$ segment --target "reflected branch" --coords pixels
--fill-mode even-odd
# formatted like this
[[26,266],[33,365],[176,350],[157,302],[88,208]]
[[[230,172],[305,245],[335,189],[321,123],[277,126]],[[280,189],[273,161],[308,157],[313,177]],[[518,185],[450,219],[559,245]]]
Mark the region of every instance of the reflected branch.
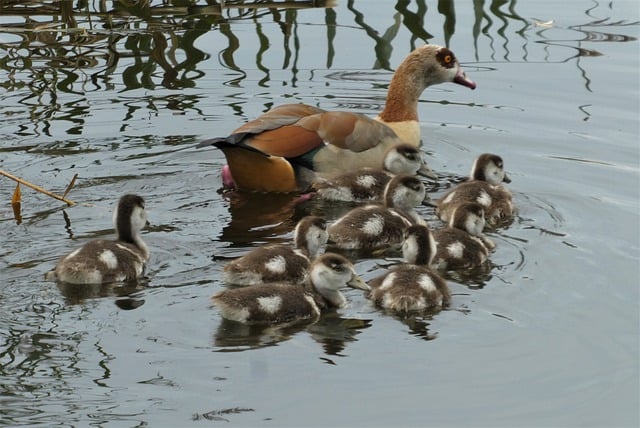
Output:
[[390,43],[397,33],[400,22],[398,15],[394,16],[394,23],[385,33],[385,37],[378,36],[379,31],[364,22],[364,14],[356,9],[354,0],[349,0],[347,7],[354,15],[354,20],[360,27],[364,29],[367,35],[375,41],[375,45],[374,49],[376,54],[376,59],[375,68],[382,68],[387,70],[391,70],[390,59],[393,47]]
[[285,13],[285,18],[288,28],[293,29],[292,33],[293,35],[294,55],[293,62],[291,67],[292,73],[292,79],[291,77],[292,86],[295,87],[297,82],[298,64],[301,46],[297,31],[298,28],[296,23],[297,13],[295,10],[287,10]]
[[227,23],[223,23],[219,27],[220,32],[226,37],[227,37],[228,43],[227,47],[222,50],[219,55],[220,63],[224,66],[240,74],[240,76],[225,83],[231,86],[239,86],[239,83],[246,78],[246,74],[235,62],[233,55],[240,47],[239,39],[235,36],[231,30],[231,26]]
[[410,50],[414,50],[416,47],[416,41],[421,39],[424,43],[433,38],[433,35],[426,31],[424,22],[427,11],[427,6],[424,0],[416,0],[417,12],[412,12],[408,10],[408,6],[412,3],[410,0],[398,0],[396,4],[395,8],[402,16],[402,24],[412,33],[411,40]]
[[326,65],[327,69],[332,68],[333,60],[335,55],[334,42],[333,44],[336,34],[337,20],[337,16],[336,12],[332,9],[327,9],[325,13],[325,24],[327,28],[327,60]]
[[504,13],[502,13],[500,8],[507,3],[507,0],[495,0],[490,4],[490,9],[494,16],[495,16],[503,23],[497,30],[498,35],[504,39],[503,47],[505,51],[504,59],[508,61],[509,60],[508,39],[505,35],[505,32],[508,27],[509,22],[507,18]]
[[270,71],[263,63],[263,54],[268,50],[269,46],[269,40],[267,36],[263,33],[261,23],[256,22],[256,32],[260,43],[260,47],[256,54],[256,64],[259,70],[263,71],[265,73],[265,77],[258,82],[259,86],[267,87],[270,79]]
[[438,10],[445,18],[443,26],[443,31],[445,39],[445,43],[448,48],[450,45],[450,41],[451,37],[455,32],[456,17],[455,16],[455,5],[453,0],[438,0]]

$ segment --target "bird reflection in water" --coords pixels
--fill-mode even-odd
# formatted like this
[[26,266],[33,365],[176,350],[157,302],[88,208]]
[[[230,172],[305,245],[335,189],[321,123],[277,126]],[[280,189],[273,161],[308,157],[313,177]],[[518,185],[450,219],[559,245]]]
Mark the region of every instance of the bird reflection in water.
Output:
[[81,304],[90,299],[109,297],[119,297],[114,302],[120,309],[127,310],[135,309],[143,305],[145,301],[142,299],[137,299],[130,296],[134,293],[143,289],[143,284],[137,282],[122,284],[73,284],[58,282],[57,285],[65,299],[66,303],[70,305]]
[[220,237],[221,241],[230,242],[237,245],[246,245],[265,238],[285,235],[294,229],[298,219],[306,215],[303,203],[299,203],[299,196],[294,194],[269,194],[232,192],[225,196],[229,203],[229,211],[231,218],[229,222],[223,229]]
[[[372,320],[364,319],[342,318],[338,312],[330,312],[325,314],[314,324],[309,326],[307,330],[313,339],[321,345],[328,356],[346,356],[342,353],[348,343],[356,341],[356,337],[363,330],[371,326]],[[334,360],[326,359],[329,364],[335,364]]]
[[330,220],[338,217],[357,205],[351,202],[327,202],[314,199],[312,194],[276,193],[267,194],[263,193],[230,192],[224,195],[229,204],[230,221],[222,230],[219,240],[241,246],[251,245],[258,241],[275,237],[280,237],[289,233],[293,230],[300,219],[309,215],[314,215]]
[[261,348],[275,345],[281,342],[288,340],[296,334],[304,330],[311,320],[305,320],[293,323],[269,325],[256,325],[246,324],[222,318],[215,333],[213,342],[214,346],[224,348],[220,351],[241,351],[251,349]]
[[366,320],[342,318],[337,312],[330,312],[322,315],[317,322],[305,320],[287,324],[265,325],[250,325],[222,318],[214,335],[214,346],[223,348],[219,351],[240,351],[272,346],[290,339],[295,335],[305,330],[309,333],[314,340],[323,346],[325,353],[332,356],[340,356],[347,343],[355,341],[357,336],[361,331],[371,325],[371,320]]
[[429,326],[434,314],[403,314],[405,315],[394,314],[394,317],[404,324],[409,328],[409,333],[426,341],[434,340],[437,336],[437,333],[433,333],[429,331]]

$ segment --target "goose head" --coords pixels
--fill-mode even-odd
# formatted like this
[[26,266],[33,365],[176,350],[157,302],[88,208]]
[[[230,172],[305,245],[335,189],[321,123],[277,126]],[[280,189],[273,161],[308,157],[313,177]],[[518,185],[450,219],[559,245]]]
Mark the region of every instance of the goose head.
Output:
[[424,185],[417,177],[405,174],[401,174],[394,177],[386,186],[384,196],[384,202],[387,207],[395,208],[407,212],[411,212],[416,207],[423,203],[427,195]]
[[148,224],[147,214],[145,210],[145,200],[140,196],[132,194],[126,194],[120,198],[113,215],[113,220],[118,240],[137,245],[143,249],[146,248],[139,236],[140,231]]
[[[417,120],[417,103],[422,93],[427,87],[442,83],[452,82],[472,89],[476,89],[476,83],[467,77],[453,52],[445,47],[434,45],[424,45],[412,51],[398,67],[390,83],[384,111],[379,116],[385,122],[392,122],[398,120],[400,114],[404,116],[410,111],[415,117],[410,119]],[[409,118],[403,117],[403,121]]]
[[474,236],[481,236],[486,224],[484,207],[477,203],[463,203],[456,207],[453,212],[449,222],[449,226],[463,230]]
[[421,265],[430,265],[436,253],[436,242],[428,226],[417,224],[409,227],[405,230],[402,248],[403,257],[406,263]]
[[442,83],[452,82],[472,89],[476,89],[476,83],[468,78],[459,63],[454,53],[448,48],[436,45],[423,45],[410,53],[396,70],[396,74],[412,77],[409,83],[415,88],[418,97],[427,87]]
[[417,147],[407,144],[400,144],[388,150],[384,158],[383,166],[385,170],[395,175],[402,174],[406,174],[413,175],[417,174],[431,178],[437,178],[425,162],[420,151]]
[[297,225],[294,232],[294,240],[296,247],[306,252],[307,256],[313,259],[318,255],[327,242],[328,238],[327,226],[326,222],[323,218],[315,216],[307,216],[300,220]]
[[472,167],[470,175],[471,179],[474,180],[485,181],[491,184],[496,185],[501,184],[502,182],[509,183],[512,181],[507,175],[504,169],[504,163],[501,157],[497,155],[488,153],[484,153],[477,157]]
[[341,288],[348,287],[367,291],[370,289],[367,283],[362,280],[356,273],[352,264],[349,260],[342,256],[334,253],[327,253],[318,257],[312,264],[310,271],[310,279],[314,289],[335,307],[342,307],[346,304],[346,300],[340,292]]

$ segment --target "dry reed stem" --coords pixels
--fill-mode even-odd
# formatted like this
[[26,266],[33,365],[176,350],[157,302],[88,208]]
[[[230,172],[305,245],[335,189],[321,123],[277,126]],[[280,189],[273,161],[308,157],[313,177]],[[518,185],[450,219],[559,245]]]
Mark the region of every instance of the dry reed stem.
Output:
[[75,202],[66,198],[65,197],[68,192],[75,181],[77,174],[75,174],[71,182],[67,188],[65,192],[64,196],[60,196],[27,181],[0,169],[0,174],[19,183],[31,188],[39,192],[47,195],[51,197],[62,201],[66,203],[70,206],[75,204]]

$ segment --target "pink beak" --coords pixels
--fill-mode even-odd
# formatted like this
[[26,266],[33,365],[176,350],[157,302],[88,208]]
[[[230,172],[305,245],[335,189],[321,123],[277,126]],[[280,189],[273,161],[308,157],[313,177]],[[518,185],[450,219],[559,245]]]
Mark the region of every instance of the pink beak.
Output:
[[455,77],[454,78],[453,82],[467,87],[473,90],[474,89],[476,88],[476,83],[473,81],[467,78],[465,73],[463,69],[459,67]]

